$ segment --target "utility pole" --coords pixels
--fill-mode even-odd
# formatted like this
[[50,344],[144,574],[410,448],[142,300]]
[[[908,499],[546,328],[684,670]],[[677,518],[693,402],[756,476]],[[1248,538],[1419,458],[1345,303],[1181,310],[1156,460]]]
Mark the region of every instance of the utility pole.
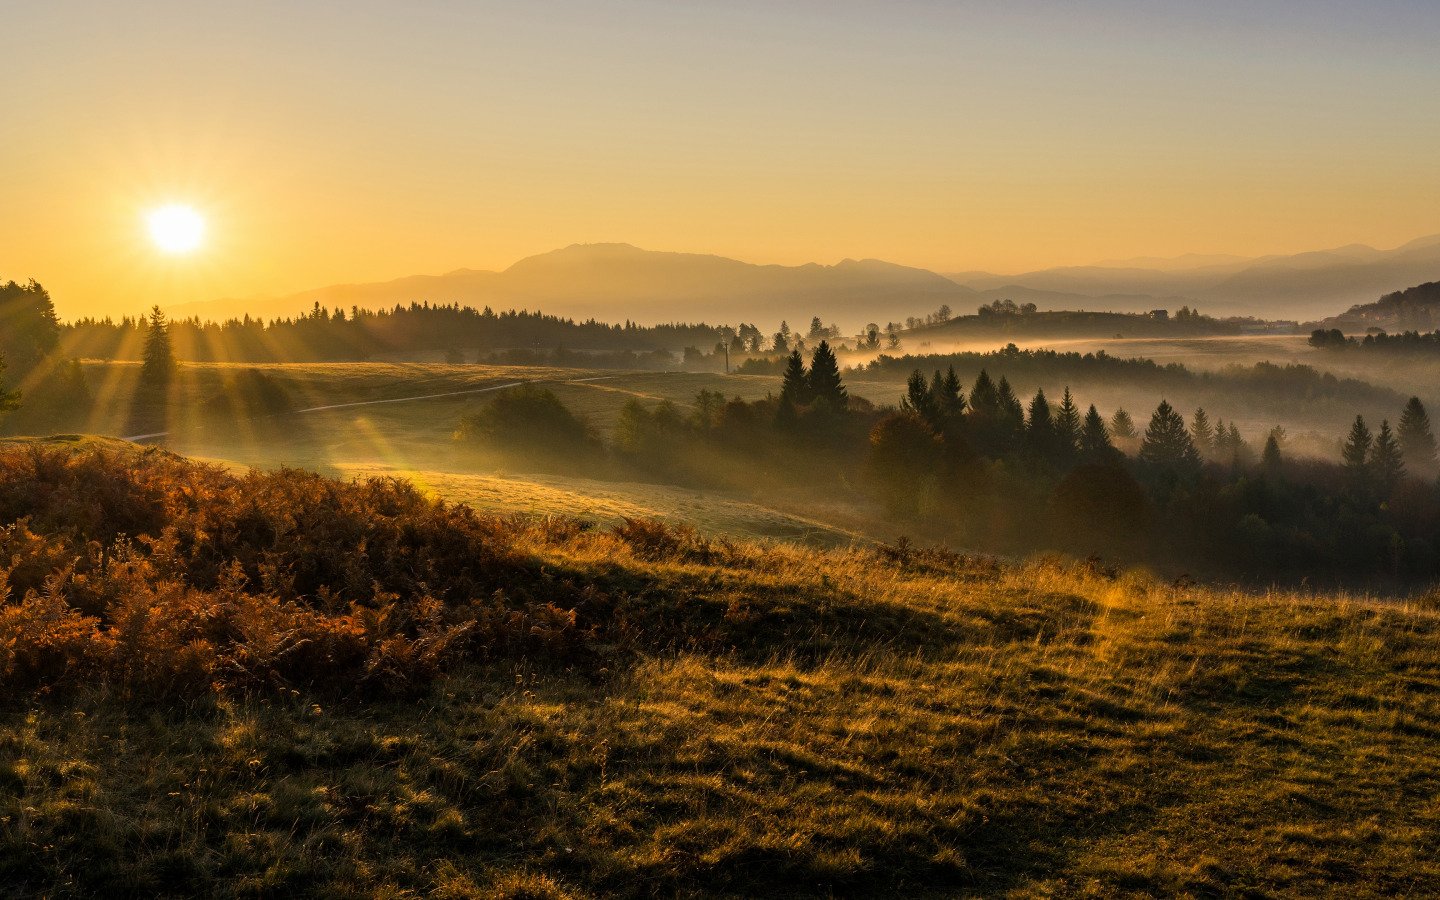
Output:
[[730,375],[729,350],[729,342],[724,342],[725,366],[725,373]]

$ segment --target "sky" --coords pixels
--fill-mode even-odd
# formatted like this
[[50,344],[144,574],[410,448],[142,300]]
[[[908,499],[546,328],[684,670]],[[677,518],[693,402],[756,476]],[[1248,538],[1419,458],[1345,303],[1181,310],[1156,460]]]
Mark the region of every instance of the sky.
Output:
[[[135,314],[149,305],[284,294],[308,288],[470,268],[502,268],[522,257],[574,243],[613,242],[787,264],[871,257],[943,271],[1016,271],[1139,256],[1285,253],[1361,242],[1388,248],[1440,230],[1440,68],[1434,57],[1440,2],[1048,2],[588,0],[208,3],[23,0],[0,7],[6,74],[0,83],[0,279],[36,279],[49,288],[62,317]],[[170,202],[191,205],[207,220],[205,241],[190,254],[163,254],[146,235],[145,213]]]

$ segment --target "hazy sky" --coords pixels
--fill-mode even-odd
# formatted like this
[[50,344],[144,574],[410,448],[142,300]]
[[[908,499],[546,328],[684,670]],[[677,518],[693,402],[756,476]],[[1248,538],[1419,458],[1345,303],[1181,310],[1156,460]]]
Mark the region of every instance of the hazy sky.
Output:
[[[937,269],[1010,271],[1139,255],[1288,252],[1358,242],[1388,247],[1440,229],[1440,2],[1007,2],[624,2],[77,2],[20,0],[0,6],[5,65],[0,84],[0,278],[40,279],[66,316],[134,312],[147,304],[288,292],[324,284],[507,265],[522,256],[576,242],[610,241],[784,263],[875,257]],[[142,228],[143,211],[169,201],[194,204],[210,222],[206,244],[194,255],[168,259],[153,249]]]

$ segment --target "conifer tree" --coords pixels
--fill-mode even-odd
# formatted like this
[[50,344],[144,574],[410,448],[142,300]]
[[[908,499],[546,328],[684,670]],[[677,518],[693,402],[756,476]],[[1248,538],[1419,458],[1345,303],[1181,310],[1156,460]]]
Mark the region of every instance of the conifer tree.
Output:
[[1111,434],[1115,437],[1128,440],[1134,438],[1136,434],[1132,418],[1124,408],[1118,408],[1112,417],[1110,424]]
[[907,380],[907,392],[901,403],[902,410],[913,412],[920,416],[925,422],[933,427],[938,417],[937,405],[931,387],[927,385],[925,378],[919,369],[915,369]]
[[1406,406],[1399,421],[1397,432],[1400,447],[1405,460],[1418,476],[1433,477],[1440,468],[1440,462],[1437,458],[1436,440],[1433,434],[1426,410],[1419,398],[1412,396]]
[[1050,408],[1042,389],[1037,391],[1030,404],[1028,419],[1025,430],[1025,445],[1028,452],[1034,457],[1040,459],[1049,459],[1054,455],[1056,444],[1056,431]]
[[1262,470],[1269,475],[1278,475],[1281,471],[1283,464],[1279,441],[1276,432],[1272,431],[1267,437],[1262,454]]
[[843,411],[848,408],[848,392],[842,383],[837,358],[826,341],[822,340],[813,353],[809,375],[810,388],[815,399],[822,402],[831,410],[836,412]]
[[1081,458],[1088,462],[1108,462],[1118,458],[1119,453],[1112,444],[1103,419],[1092,403],[1084,417],[1078,438],[1078,447]]
[[969,400],[970,409],[979,417],[992,420],[999,418],[1001,411],[998,390],[986,370],[982,369],[973,384]]
[[1054,416],[1057,447],[1063,459],[1072,456],[1077,450],[1082,425],[1079,411],[1067,386],[1064,390],[1062,401],[1056,411]]
[[1393,490],[1405,473],[1405,468],[1401,449],[1389,425],[1388,420],[1382,420],[1382,426],[1375,440],[1370,461],[1372,471],[1376,480],[1387,493]]
[[161,390],[167,387],[176,369],[176,361],[173,353],[167,320],[158,305],[153,307],[149,317],[143,352],[143,359],[140,378],[142,388]]
[[792,409],[797,409],[808,405],[814,397],[811,392],[808,373],[805,372],[805,362],[799,350],[792,350],[789,359],[785,361],[785,373],[780,381],[780,406],[788,406]]
[[19,392],[7,390],[4,376],[6,365],[3,357],[0,357],[0,412],[12,411],[20,406],[20,396]]
[[1013,433],[1018,435],[1023,428],[1025,420],[1023,407],[1020,401],[1013,391],[1006,378],[1002,376],[997,386],[996,393],[1001,417]]
[[1177,472],[1192,472],[1199,469],[1200,460],[1183,418],[1167,401],[1162,400],[1153,414],[1140,448],[1140,459],[1146,463],[1161,469]]
[[942,414],[953,421],[964,415],[966,408],[966,400],[959,380],[952,365],[948,367],[947,371],[941,382],[941,391],[936,400]]
[[1205,456],[1215,448],[1215,432],[1203,407],[1196,409],[1193,415],[1191,426],[1191,434],[1198,452]]
[[1357,485],[1362,485],[1368,481],[1373,440],[1372,435],[1361,415],[1357,415],[1342,449],[1343,464]]

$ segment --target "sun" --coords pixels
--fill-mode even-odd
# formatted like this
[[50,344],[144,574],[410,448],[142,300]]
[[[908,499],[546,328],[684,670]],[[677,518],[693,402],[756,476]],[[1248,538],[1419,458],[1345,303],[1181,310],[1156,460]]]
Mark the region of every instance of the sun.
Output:
[[205,220],[194,208],[180,204],[171,204],[153,210],[147,214],[146,219],[150,236],[155,245],[164,252],[174,254],[188,253],[196,249],[202,241],[205,233]]

